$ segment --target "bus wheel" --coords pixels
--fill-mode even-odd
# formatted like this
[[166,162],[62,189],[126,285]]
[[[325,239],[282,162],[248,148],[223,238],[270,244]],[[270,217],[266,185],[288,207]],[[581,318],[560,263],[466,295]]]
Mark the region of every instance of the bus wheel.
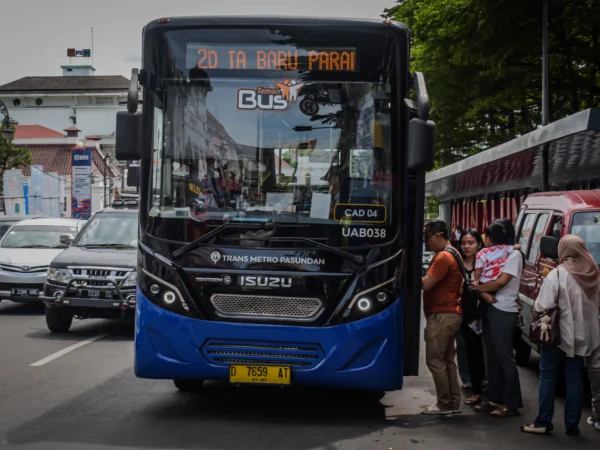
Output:
[[73,316],[58,308],[45,307],[45,316],[48,329],[53,333],[67,333],[72,325]]
[[192,393],[201,391],[203,386],[204,380],[198,379],[174,379],[173,381],[176,388],[183,392],[188,392]]
[[386,393],[385,391],[368,391],[366,394],[368,399],[371,400],[375,401],[379,401],[383,399],[385,397]]
[[519,337],[515,344],[515,360],[517,365],[522,367],[528,365],[530,358],[532,349],[523,339]]

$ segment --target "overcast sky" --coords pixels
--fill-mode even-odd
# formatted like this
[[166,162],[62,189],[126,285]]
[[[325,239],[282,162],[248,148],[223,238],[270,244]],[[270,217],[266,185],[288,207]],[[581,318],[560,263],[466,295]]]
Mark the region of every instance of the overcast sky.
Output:
[[[91,28],[94,27],[94,65],[97,70],[96,75],[113,75],[120,74],[129,77],[132,67],[139,67],[141,50],[141,31],[144,25],[151,20],[166,16],[199,15],[282,15],[369,18],[379,18],[384,9],[395,4],[397,0],[18,0],[2,3],[0,20],[0,85],[27,76],[62,76],[60,65],[69,63],[66,53],[67,48],[91,48]],[[74,63],[82,58],[73,58]]]

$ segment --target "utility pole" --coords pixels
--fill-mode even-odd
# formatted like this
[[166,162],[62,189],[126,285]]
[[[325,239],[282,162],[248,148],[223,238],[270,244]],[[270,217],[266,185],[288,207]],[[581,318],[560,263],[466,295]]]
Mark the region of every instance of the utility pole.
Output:
[[[548,0],[542,0],[543,4],[542,19],[542,126],[546,127],[549,123],[549,111],[550,107],[549,90],[549,50],[548,27]],[[542,191],[546,192],[549,191],[549,150],[550,142],[543,145],[542,164]]]
[[107,166],[108,168],[107,162],[109,155],[110,154],[106,153],[103,160],[104,161],[103,180],[103,189],[104,197],[103,204],[104,202],[104,207],[107,207],[107,185]]

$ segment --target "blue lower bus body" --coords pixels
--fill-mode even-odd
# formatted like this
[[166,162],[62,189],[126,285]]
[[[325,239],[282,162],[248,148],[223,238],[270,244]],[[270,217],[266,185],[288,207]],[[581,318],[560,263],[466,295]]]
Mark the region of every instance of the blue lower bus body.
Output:
[[291,367],[291,385],[307,385],[379,391],[391,391],[401,389],[403,380],[402,327],[403,298],[401,297],[388,308],[380,313],[364,319],[346,324],[329,327],[312,327],[222,322],[192,319],[167,311],[151,303],[138,288],[137,298],[135,344],[135,375],[140,378],[161,379],[180,379],[229,380],[229,364],[263,364],[268,363]]

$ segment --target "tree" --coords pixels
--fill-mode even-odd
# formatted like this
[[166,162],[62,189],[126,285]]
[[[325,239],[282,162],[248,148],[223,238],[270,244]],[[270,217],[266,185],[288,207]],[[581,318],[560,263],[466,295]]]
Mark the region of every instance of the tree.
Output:
[[[413,42],[412,53],[413,70],[424,71],[432,100],[432,118],[437,124],[436,169],[534,130],[541,124],[541,70],[542,0],[406,0],[384,12],[384,16],[403,22],[411,29]],[[549,0],[550,70],[551,120],[557,120],[585,108],[597,106],[600,102],[600,0]]]
[[4,194],[3,175],[6,170],[17,168],[21,168],[30,164],[31,162],[31,152],[29,148],[25,146],[23,147],[18,147],[14,145],[12,140],[3,139],[0,135],[0,193]]

